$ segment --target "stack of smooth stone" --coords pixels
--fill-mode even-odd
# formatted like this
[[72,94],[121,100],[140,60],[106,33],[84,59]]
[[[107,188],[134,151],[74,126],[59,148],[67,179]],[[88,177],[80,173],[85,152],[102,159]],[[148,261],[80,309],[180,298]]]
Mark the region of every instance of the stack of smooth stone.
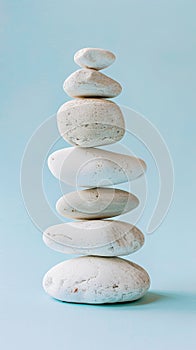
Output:
[[60,134],[67,142],[74,146],[59,150],[50,155],[48,161],[48,166],[53,175],[60,180],[73,186],[87,188],[63,195],[57,202],[56,209],[63,217],[79,220],[51,226],[43,233],[43,240],[48,247],[61,253],[83,255],[60,263],[49,270],[44,277],[43,286],[46,292],[56,299],[68,302],[96,304],[122,302],[135,300],[143,296],[149,288],[150,280],[146,271],[136,263],[118,257],[130,254],[141,248],[144,243],[144,236],[142,232],[130,223],[109,219],[132,210],[138,206],[139,202],[138,198],[129,192],[111,187],[114,185],[129,181],[138,177],[144,173],[146,166],[143,160],[130,156],[108,151],[95,147],[115,143],[122,139],[125,132],[125,123],[121,110],[117,104],[106,99],[118,96],[122,89],[120,84],[99,71],[111,65],[115,59],[114,53],[101,49],[86,48],[78,51],[74,57],[75,62],[82,68],[76,71],[67,78],[64,83],[64,91],[74,99],[62,105],[57,113],[57,123]]

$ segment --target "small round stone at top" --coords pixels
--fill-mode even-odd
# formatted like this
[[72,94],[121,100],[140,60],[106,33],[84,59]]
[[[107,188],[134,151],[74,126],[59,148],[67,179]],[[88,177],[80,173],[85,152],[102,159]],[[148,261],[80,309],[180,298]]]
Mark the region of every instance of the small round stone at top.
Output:
[[112,64],[115,60],[115,55],[111,52],[110,51],[98,48],[83,48],[75,53],[74,58],[75,63],[79,65],[81,67],[87,68],[91,68],[96,70],[100,70],[106,68]]

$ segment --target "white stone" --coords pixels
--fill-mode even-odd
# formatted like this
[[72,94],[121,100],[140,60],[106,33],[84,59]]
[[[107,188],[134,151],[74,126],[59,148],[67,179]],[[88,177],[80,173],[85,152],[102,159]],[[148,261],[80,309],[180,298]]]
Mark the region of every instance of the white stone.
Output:
[[107,188],[92,188],[86,190],[71,192],[66,194],[59,199],[56,204],[56,209],[61,215],[66,217],[80,220],[81,219],[100,219],[112,217],[120,215],[128,212],[134,209],[139,205],[139,201],[137,197],[130,193],[119,189]]
[[144,236],[140,230],[131,224],[122,221],[106,220],[91,220],[89,221],[82,221],[65,223],[52,226],[46,229],[43,235],[43,240],[48,247],[65,254],[78,254],[87,255],[108,256],[110,257],[128,255],[140,249],[144,243]]
[[51,154],[48,159],[48,165],[50,170],[54,176],[64,182],[76,187],[76,186],[87,187],[101,187],[126,182],[136,178],[145,173],[146,166],[144,161],[135,157],[95,148],[86,148],[72,147],[58,150]]
[[101,257],[86,256],[64,261],[50,269],[43,278],[43,287],[49,295],[59,300],[69,302],[93,304],[113,303],[131,301],[141,298],[147,291],[150,285],[150,279],[146,271],[138,265],[125,259],[114,257],[109,258]]
[[110,51],[98,48],[84,48],[78,51],[75,53],[74,58],[75,63],[82,67],[88,68],[92,68],[98,70],[104,69],[105,68],[111,65],[115,60],[115,55],[111,52]]
[[118,105],[108,100],[100,99],[83,98],[81,99],[75,99],[67,102],[61,106],[57,113],[57,123],[60,134],[67,142],[75,146],[86,147],[92,147],[110,144],[117,142],[124,136],[125,128],[124,117]]
[[71,97],[99,97],[110,98],[118,96],[121,93],[122,89],[121,85],[116,81],[105,75],[95,70],[91,69],[82,69],[74,72],[64,81],[63,88],[67,95]]

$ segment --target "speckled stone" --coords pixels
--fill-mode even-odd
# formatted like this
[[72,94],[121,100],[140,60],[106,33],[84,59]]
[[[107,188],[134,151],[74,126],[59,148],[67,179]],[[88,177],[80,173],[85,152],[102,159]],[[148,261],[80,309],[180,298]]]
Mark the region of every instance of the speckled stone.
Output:
[[69,302],[93,304],[114,303],[130,301],[136,300],[142,297],[147,291],[150,285],[150,279],[146,271],[138,265],[130,261],[115,257],[116,258],[111,258],[86,256],[64,261],[50,269],[43,278],[43,286],[46,292],[51,296],[59,300]]
[[124,135],[125,131],[125,127],[124,118],[120,108],[117,104],[111,101],[102,99],[82,98],[81,99],[77,98],[77,99],[72,100],[65,103],[60,107],[57,113],[57,123],[60,134],[67,142],[75,146],[86,147],[92,147],[110,144],[120,141]]
[[67,95],[71,97],[100,97],[109,98],[118,96],[121,93],[122,89],[121,85],[116,81],[105,75],[95,70],[91,69],[80,69],[71,74],[68,78],[64,81],[63,88]]
[[144,236],[141,231],[130,223],[114,220],[92,220],[88,221],[82,221],[65,223],[52,226],[46,229],[43,235],[43,242],[50,248],[65,254],[80,254],[85,255],[110,256],[121,256],[133,253],[141,248],[144,243]]
[[80,191],[71,192],[66,194],[59,199],[56,204],[56,210],[63,216],[74,219],[84,219],[86,220],[107,218],[117,216],[130,211],[137,207],[139,203],[139,201],[137,197],[130,193],[119,189],[107,188],[93,188]]
[[64,182],[76,187],[76,186],[87,187],[101,187],[130,181],[144,174],[146,167],[145,161],[135,157],[95,148],[86,148],[72,147],[61,149],[51,154],[48,159],[48,165],[50,170],[54,176]]

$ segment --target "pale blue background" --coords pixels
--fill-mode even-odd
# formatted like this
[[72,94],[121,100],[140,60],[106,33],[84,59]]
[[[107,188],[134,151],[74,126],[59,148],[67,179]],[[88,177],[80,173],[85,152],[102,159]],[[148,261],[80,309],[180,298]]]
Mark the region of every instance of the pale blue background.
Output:
[[[86,1],[46,1],[11,0],[0,2],[0,33],[1,91],[0,95],[1,119],[1,245],[0,249],[1,271],[0,291],[1,295],[1,345],[2,349],[102,349],[189,349],[195,349],[196,275],[195,232],[195,154],[196,66],[196,2],[188,0],[157,0]],[[62,83],[65,77],[76,68],[71,57],[76,50],[86,46],[91,46],[108,48],[116,53],[118,58],[115,64],[106,72],[121,82],[124,87],[122,95],[116,100],[141,112],[152,121],[161,132],[169,147],[174,163],[176,184],[173,204],[166,219],[154,235],[147,237],[145,247],[131,258],[146,268],[150,273],[152,280],[151,292],[143,299],[136,303],[113,306],[85,306],[56,302],[43,293],[41,285],[42,276],[54,264],[63,260],[63,256],[50,250],[42,244],[41,234],[33,225],[26,212],[21,197],[19,179],[21,157],[26,143],[35,129],[67,99],[62,89]]]

